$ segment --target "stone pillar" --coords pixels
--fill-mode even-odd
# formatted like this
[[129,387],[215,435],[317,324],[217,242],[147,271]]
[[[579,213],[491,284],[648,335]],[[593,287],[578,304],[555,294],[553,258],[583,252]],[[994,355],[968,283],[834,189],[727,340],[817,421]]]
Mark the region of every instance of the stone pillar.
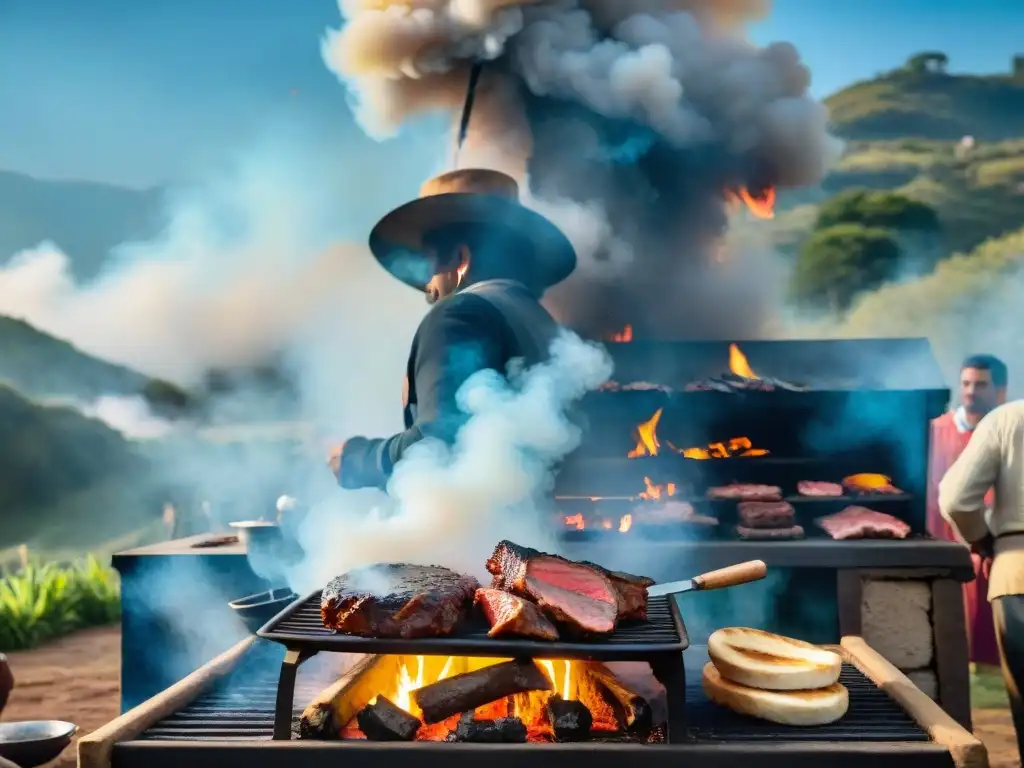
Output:
[[948,713],[970,731],[971,726],[968,652],[961,585],[949,578],[948,572],[930,569],[844,570],[839,577],[840,630],[842,634],[860,634],[868,644],[909,677],[914,684],[941,705]]

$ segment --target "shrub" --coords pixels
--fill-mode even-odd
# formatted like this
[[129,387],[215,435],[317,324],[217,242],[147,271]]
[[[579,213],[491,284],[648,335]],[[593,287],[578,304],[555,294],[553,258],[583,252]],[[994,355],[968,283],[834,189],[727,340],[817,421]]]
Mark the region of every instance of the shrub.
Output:
[[16,572],[8,573],[0,577],[0,652],[26,649],[78,629],[115,623],[120,616],[119,583],[116,572],[92,556],[68,566],[55,563],[31,564]]
[[915,230],[931,232],[939,231],[940,225],[938,215],[932,206],[897,193],[853,189],[838,194],[820,206],[816,228],[826,228],[841,224],[859,224],[866,227],[876,227],[895,230]]

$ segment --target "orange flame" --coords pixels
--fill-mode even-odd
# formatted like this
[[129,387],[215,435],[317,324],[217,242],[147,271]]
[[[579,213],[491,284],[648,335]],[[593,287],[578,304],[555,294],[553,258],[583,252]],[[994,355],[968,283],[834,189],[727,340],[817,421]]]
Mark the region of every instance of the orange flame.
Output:
[[776,199],[776,192],[773,186],[769,186],[758,195],[754,195],[746,187],[742,187],[737,191],[725,190],[725,198],[730,208],[734,210],[739,209],[742,204],[757,218],[766,219],[773,219]]
[[642,423],[635,428],[635,435],[637,442],[636,447],[627,454],[628,458],[636,458],[646,456],[657,456],[660,446],[656,433],[657,426],[662,414],[663,410],[659,408],[648,421]]
[[766,456],[770,453],[767,449],[753,448],[751,439],[745,436],[733,438],[727,441],[709,443],[706,448],[694,447],[678,450],[686,458],[701,460],[725,458]]
[[[616,530],[620,533],[627,533],[632,526],[633,521],[632,514],[627,514],[620,516],[617,525],[613,519],[602,518],[597,521],[597,526],[606,531]],[[572,530],[582,531],[588,528],[585,516],[581,512],[576,514],[563,516],[563,519],[565,527]],[[669,487],[675,487],[671,483]],[[593,499],[594,502],[600,499]]]
[[644,477],[645,490],[639,494],[639,498],[649,500],[656,500],[662,497],[663,494],[670,497],[675,495],[677,488],[675,484],[670,482],[664,485],[653,484],[649,477]]
[[624,514],[620,520],[618,531],[621,533],[627,533],[630,529],[632,525],[632,514]]
[[620,332],[610,334],[606,337],[606,341],[613,342],[629,342],[633,340],[633,330],[631,324],[626,324]]
[[883,474],[865,473],[859,473],[844,478],[842,484],[846,487],[861,492],[878,491],[888,493],[900,492],[893,484],[891,478]]
[[729,370],[737,376],[747,379],[760,379],[750,366],[747,358],[736,344],[730,344],[729,349]]

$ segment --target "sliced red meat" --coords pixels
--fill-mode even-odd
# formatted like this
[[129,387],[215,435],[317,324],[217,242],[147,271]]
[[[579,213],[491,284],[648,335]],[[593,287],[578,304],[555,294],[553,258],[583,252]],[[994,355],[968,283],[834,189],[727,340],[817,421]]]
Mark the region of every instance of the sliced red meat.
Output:
[[764,501],[777,501],[782,499],[782,489],[776,486],[753,484],[734,483],[729,485],[709,488],[706,495],[710,499]]
[[805,534],[803,527],[798,525],[794,525],[784,528],[750,528],[743,526],[737,526],[736,531],[739,538],[746,540],[784,540],[803,539]]
[[476,591],[475,601],[482,609],[491,627],[488,636],[495,637],[518,636],[553,641],[559,638],[557,629],[541,612],[536,605],[520,597],[501,590],[490,588],[482,588]]
[[795,511],[790,503],[783,501],[773,501],[769,502],[757,501],[744,501],[737,505],[741,525],[748,528],[770,529],[775,528],[787,528],[794,525]]
[[367,637],[395,637],[410,638],[444,636],[452,633],[465,617],[479,584],[475,579],[442,567],[405,564],[378,564],[352,570],[331,580],[322,592],[321,615],[324,626],[348,634]]
[[653,579],[643,576],[636,576],[628,573],[608,570],[596,564],[585,561],[580,564],[593,568],[606,576],[614,587],[617,597],[617,611],[619,620],[646,620],[648,599],[647,588],[655,583]]
[[568,632],[579,635],[607,635],[614,632],[618,616],[618,594],[611,581],[605,574],[591,566],[575,562],[506,541],[500,541],[485,566],[493,576],[492,587],[509,591],[536,602],[547,616]]
[[870,538],[903,539],[910,533],[910,526],[898,518],[857,505],[852,505],[835,514],[818,519],[815,523],[834,539],[839,540]]
[[814,497],[840,497],[844,495],[844,489],[841,484],[821,481],[799,481],[797,487],[799,495]]

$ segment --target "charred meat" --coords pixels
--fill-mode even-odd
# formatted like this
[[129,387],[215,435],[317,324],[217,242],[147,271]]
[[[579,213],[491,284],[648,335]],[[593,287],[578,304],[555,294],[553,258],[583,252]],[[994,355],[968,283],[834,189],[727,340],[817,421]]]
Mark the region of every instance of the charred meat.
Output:
[[461,624],[471,606],[478,583],[475,579],[442,567],[405,564],[377,564],[353,570],[333,579],[322,592],[321,615],[325,627],[347,634],[368,637],[389,638],[393,637],[410,638],[447,636]]
[[741,539],[746,540],[795,540],[804,538],[805,532],[802,526],[798,525],[792,525],[787,527],[777,528],[753,528],[740,525],[736,529],[737,536]]
[[511,636],[553,641],[559,638],[558,630],[541,612],[537,605],[509,592],[491,588],[483,588],[476,591],[475,602],[480,606],[490,625],[489,637],[504,637]]
[[618,593],[606,574],[592,566],[576,562],[501,540],[485,565],[493,577],[492,588],[505,590],[534,601],[557,625],[578,636],[599,636],[613,634],[617,622],[619,599]]
[[759,501],[747,501],[738,503],[738,512],[741,525],[747,528],[774,529],[794,526],[795,520],[795,511],[792,505],[784,501],[767,502]]
[[647,620],[647,588],[656,582],[647,576],[640,576],[618,571],[612,571],[590,562],[583,560],[580,564],[594,569],[606,576],[614,588],[617,598],[617,612],[619,620]]

